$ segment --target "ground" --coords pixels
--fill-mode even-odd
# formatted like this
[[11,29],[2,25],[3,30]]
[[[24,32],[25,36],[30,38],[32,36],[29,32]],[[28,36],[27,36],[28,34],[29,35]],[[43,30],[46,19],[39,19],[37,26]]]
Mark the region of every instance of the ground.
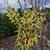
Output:
[[12,36],[11,36],[4,39],[0,40],[0,50],[14,50],[15,46],[16,39],[16,35]]

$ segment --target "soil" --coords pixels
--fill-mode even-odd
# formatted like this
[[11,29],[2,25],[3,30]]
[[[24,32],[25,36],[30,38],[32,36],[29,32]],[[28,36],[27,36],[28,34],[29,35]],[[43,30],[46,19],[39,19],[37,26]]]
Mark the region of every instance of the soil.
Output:
[[12,36],[11,36],[4,39],[0,40],[0,50],[14,50],[15,46],[16,39],[16,35]]

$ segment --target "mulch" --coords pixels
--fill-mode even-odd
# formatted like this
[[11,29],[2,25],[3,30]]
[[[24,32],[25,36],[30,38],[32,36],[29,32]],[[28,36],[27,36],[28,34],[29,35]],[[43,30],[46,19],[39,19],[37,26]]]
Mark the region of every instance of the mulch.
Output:
[[16,35],[12,36],[11,36],[4,39],[0,40],[0,50],[14,50],[16,41]]

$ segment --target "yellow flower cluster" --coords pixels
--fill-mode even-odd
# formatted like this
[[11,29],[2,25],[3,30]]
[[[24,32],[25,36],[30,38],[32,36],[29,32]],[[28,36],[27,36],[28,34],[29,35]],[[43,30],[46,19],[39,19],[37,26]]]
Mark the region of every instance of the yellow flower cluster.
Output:
[[[20,12],[16,11],[18,10],[12,9],[8,9],[7,12],[8,10],[7,15],[9,18],[10,21],[11,19],[11,22],[15,24],[18,29],[14,32],[18,32],[17,39],[17,46],[16,46],[18,50],[22,48],[22,50],[24,50],[25,47],[25,50],[28,50],[29,50],[30,46],[37,45],[39,41],[40,35],[40,29],[41,23],[45,20],[45,16],[39,15],[38,16],[38,12],[36,10],[32,10],[28,9],[23,11],[23,14],[21,11],[22,15],[23,15],[21,18],[20,13]],[[37,12],[37,13],[36,14],[36,12]],[[17,27],[17,25],[18,25],[18,26]],[[26,48],[26,46],[27,46],[27,47]],[[27,49],[27,48],[28,48],[29,49]]]

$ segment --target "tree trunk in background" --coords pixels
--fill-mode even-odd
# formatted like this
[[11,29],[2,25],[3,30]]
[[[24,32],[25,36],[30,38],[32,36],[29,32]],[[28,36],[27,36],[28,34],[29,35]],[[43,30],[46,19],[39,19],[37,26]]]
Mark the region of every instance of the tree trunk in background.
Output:
[[24,0],[25,7],[23,8],[27,8],[27,5],[26,0]]
[[22,8],[22,4],[21,6],[20,0],[18,0],[18,2],[20,6],[21,10]]

